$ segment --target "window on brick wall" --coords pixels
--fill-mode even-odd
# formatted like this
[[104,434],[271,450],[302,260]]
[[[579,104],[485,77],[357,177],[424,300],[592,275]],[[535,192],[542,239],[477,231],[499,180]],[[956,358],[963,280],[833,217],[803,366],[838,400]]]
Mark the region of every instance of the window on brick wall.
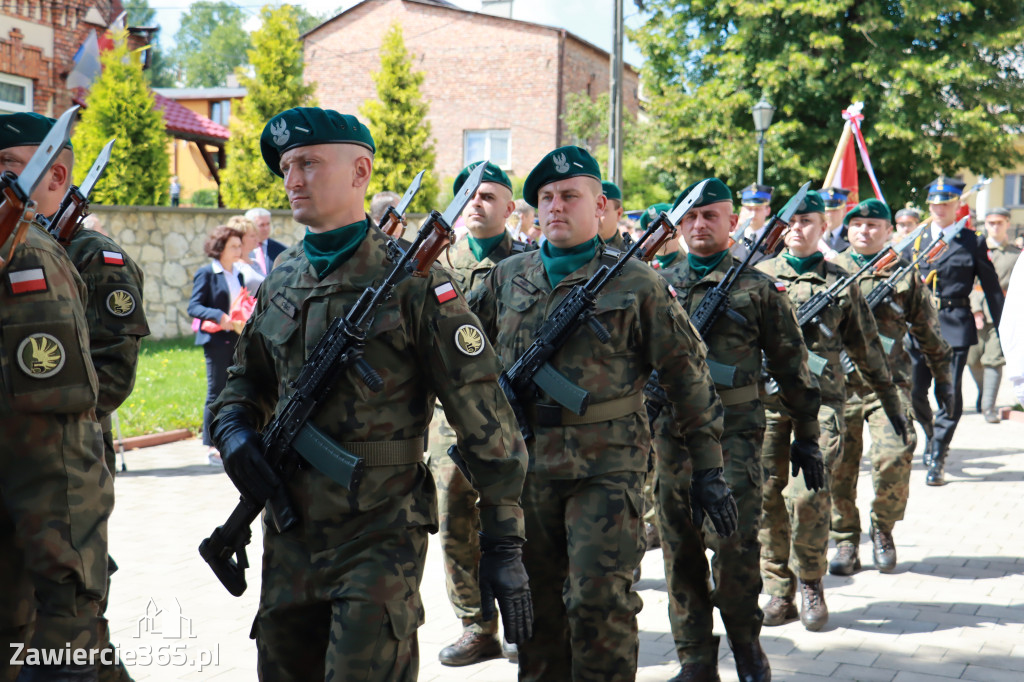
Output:
[[488,160],[503,169],[511,169],[510,133],[509,129],[498,129],[496,130],[470,130],[464,131],[464,165],[483,160]]
[[1024,175],[1016,174],[1009,174],[1005,176],[1004,197],[1004,206],[1008,208],[1011,207],[1020,207],[1024,206]]
[[0,114],[24,112],[31,112],[33,108],[33,101],[32,80],[25,78],[4,73],[0,73]]

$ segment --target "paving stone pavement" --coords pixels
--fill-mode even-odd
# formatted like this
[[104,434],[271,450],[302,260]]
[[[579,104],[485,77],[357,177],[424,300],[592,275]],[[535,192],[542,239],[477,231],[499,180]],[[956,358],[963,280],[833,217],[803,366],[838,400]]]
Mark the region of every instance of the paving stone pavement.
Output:
[[[1024,423],[989,425],[973,411],[974,386],[964,387],[966,412],[955,437],[947,469],[948,486],[926,488],[919,452],[916,458],[907,518],[894,529],[900,560],[895,574],[882,575],[870,567],[871,548],[866,534],[860,549],[866,568],[855,576],[824,578],[831,621],[822,633],[809,633],[797,622],[763,630],[762,641],[771,661],[774,681],[800,682],[819,680],[918,682],[956,679],[992,682],[1024,680],[1024,543],[1020,529],[1024,514]],[[259,593],[260,531],[256,526],[249,554],[248,589],[241,598],[230,597],[197,553],[198,543],[228,516],[238,496],[223,471],[207,465],[205,451],[196,439],[127,453],[127,471],[116,478],[117,503],[110,527],[111,551],[121,569],[114,577],[108,614],[114,639],[125,657],[136,656],[129,670],[136,680],[208,680],[219,682],[255,680],[256,647],[248,637]],[[463,668],[448,668],[437,662],[437,651],[457,638],[461,630],[447,601],[438,542],[432,538],[422,590],[427,622],[419,631],[421,657],[420,680],[514,681],[516,668],[502,659]],[[679,671],[666,615],[667,602],[661,552],[654,549],[643,560],[643,577],[637,586],[645,605],[639,617],[641,639],[638,681],[666,680]],[[869,465],[863,465],[858,493],[865,530],[870,489]],[[723,682],[738,680],[723,636],[720,667]],[[720,620],[716,620],[715,634],[725,635]],[[1005,385],[1000,405],[1010,401]]]

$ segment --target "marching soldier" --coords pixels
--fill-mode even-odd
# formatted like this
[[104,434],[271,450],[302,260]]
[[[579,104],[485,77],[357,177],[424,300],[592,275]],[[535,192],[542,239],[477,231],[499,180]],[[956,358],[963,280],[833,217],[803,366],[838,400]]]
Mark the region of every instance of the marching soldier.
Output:
[[[437,403],[429,435],[429,465],[437,485],[440,528],[449,600],[463,624],[464,632],[455,643],[441,650],[438,657],[444,665],[463,666],[502,655],[497,636],[497,618],[484,620],[481,614],[480,592],[477,577],[480,549],[479,537],[480,517],[476,504],[479,495],[447,454],[449,447],[456,443],[456,435],[445,419],[443,407]],[[487,161],[482,183],[462,213],[469,233],[454,246],[449,272],[462,291],[469,292],[478,286],[489,271],[504,258],[533,249],[524,243],[513,239],[505,227],[505,222],[515,208],[510,180],[499,167]],[[457,194],[478,162],[463,169],[453,182],[453,194]],[[514,645],[503,644],[508,656],[515,658]]]
[[[951,375],[954,400],[951,410],[940,407],[934,418],[934,431],[929,436],[925,451],[925,464],[929,469],[925,482],[932,486],[944,486],[944,466],[951,440],[962,412],[962,377],[970,347],[978,341],[976,317],[972,312],[970,298],[975,279],[979,280],[994,324],[998,326],[1004,298],[997,274],[988,255],[984,238],[971,230],[963,229],[933,264],[923,260],[918,267],[920,275],[931,292],[938,315],[942,336],[952,348]],[[911,259],[930,247],[943,229],[955,223],[964,183],[940,176],[928,186],[927,200],[932,218],[931,228],[918,238],[907,254]],[[932,381],[932,376],[920,351],[912,343],[911,351],[914,367],[912,396],[915,414],[926,418],[930,413],[927,393]]]
[[[805,476],[825,476],[818,443],[820,392],[806,364],[807,351],[789,299],[763,273],[747,268],[729,291],[729,313],[719,316],[704,340],[708,348],[707,362],[725,411],[722,445],[726,479],[738,505],[737,531],[727,539],[716,536],[708,527],[661,522],[665,568],[670,601],[669,617],[682,670],[677,679],[690,681],[717,680],[718,638],[712,636],[713,605],[720,609],[741,680],[770,680],[770,666],[758,640],[763,616],[757,600],[761,590],[758,535],[762,502],[761,444],[764,437],[765,417],[758,386],[764,354],[767,369],[780,385],[780,402],[793,421],[795,443],[791,453],[793,465],[805,470]],[[678,292],[678,300],[692,316],[708,291],[720,283],[730,268],[740,264],[728,251],[729,238],[738,220],[732,209],[732,193],[718,178],[712,178],[695,206],[682,220],[681,231],[690,251],[661,273]],[[709,589],[705,547],[712,548],[713,591]],[[695,185],[682,192],[681,201]]]
[[[285,533],[268,524],[264,539],[263,585],[254,629],[260,679],[307,681],[317,679],[415,680],[418,670],[417,629],[424,617],[419,591],[429,533],[437,530],[437,508],[433,482],[423,459],[423,436],[439,396],[480,496],[481,554],[479,574],[481,591],[498,598],[510,642],[529,637],[529,593],[520,557],[524,534],[520,496],[527,456],[512,413],[496,382],[501,366],[458,290],[440,267],[402,282],[378,311],[367,337],[362,357],[378,372],[384,387],[371,392],[354,371],[345,373],[312,418],[325,435],[362,459],[366,468],[358,490],[350,491],[310,464],[282,482],[266,462],[258,432],[271,420],[313,346],[332,319],[343,315],[365,290],[390,272],[388,238],[368,222],[362,208],[376,148],[368,129],[354,117],[323,108],[292,108],[270,119],[261,136],[261,153],[271,171],[283,178],[295,220],[309,227],[298,252],[276,265],[258,291],[255,313],[241,335],[226,386],[215,405],[211,434],[221,452],[226,472],[248,500],[268,500],[282,484],[301,520]],[[484,617],[494,600],[484,600]]]
[[[81,665],[71,660],[28,667],[8,664],[17,645],[53,651],[103,649],[110,639],[101,606],[107,587],[107,523],[113,504],[113,481],[104,461],[101,429],[96,420],[97,377],[89,355],[89,334],[84,305],[87,289],[63,250],[37,223],[32,224],[10,261],[0,267],[0,327],[4,328],[0,368],[0,465],[0,608],[0,644],[5,652],[0,679],[45,680],[56,679],[97,680],[96,660]],[[0,116],[0,167],[20,175],[36,148],[20,142],[35,139],[24,124],[49,127],[49,121],[31,114],[17,120]],[[40,195],[66,183],[71,149],[66,148],[38,185]],[[9,254],[14,234],[0,246],[0,253]]]
[[[659,369],[670,401],[672,453],[663,453],[657,466],[663,494],[681,489],[684,447],[693,458],[694,497],[705,506],[720,532],[727,534],[734,525],[735,507],[721,474],[721,407],[704,363],[705,349],[664,281],[642,262],[631,258],[596,298],[595,317],[611,335],[603,344],[584,327],[572,334],[549,363],[590,395],[589,406],[582,416],[566,410],[545,395],[520,396],[533,438],[529,441],[530,467],[522,495],[528,536],[524,557],[535,602],[536,621],[533,639],[519,645],[519,680],[634,680],[637,666],[639,596],[631,590],[631,573],[643,555],[641,499],[651,445],[642,389],[653,369]],[[599,219],[605,207],[598,164],[584,149],[567,145],[548,153],[527,177],[523,196],[537,208],[546,239],[540,250],[506,259],[496,266],[470,300],[507,368],[534,342],[534,334],[573,287],[583,283],[621,254],[607,250],[598,237]],[[688,514],[675,499],[662,498],[660,505],[672,507],[671,523]]]
[[846,229],[843,221],[847,211],[846,206],[850,191],[843,188],[833,186],[819,191],[821,197],[825,207],[825,215],[827,226],[825,241],[827,245],[837,253],[843,252],[850,245],[846,238]]
[[[779,625],[798,616],[794,598],[799,585],[801,596],[800,619],[806,629],[817,632],[827,623],[828,615],[821,579],[827,569],[826,554],[829,540],[830,498],[830,476],[826,476],[825,486],[816,491],[809,489],[800,477],[789,477],[791,419],[780,411],[779,399],[771,396],[766,402],[768,410],[764,455],[766,473],[761,530],[761,570],[770,599],[764,610],[764,625]],[[871,388],[878,394],[887,418],[905,432],[906,426],[899,397],[888,368],[874,319],[858,287],[849,285],[820,315],[823,326],[829,330],[829,337],[816,324],[805,324],[802,329],[812,365],[820,371],[821,406],[818,415],[820,430],[819,446],[824,455],[826,472],[830,471],[842,449],[845,382],[839,354],[844,348]],[[817,245],[825,232],[824,204],[818,192],[810,191],[797,212],[784,239],[787,249],[782,255],[758,266],[787,292],[796,308],[849,273],[825,260]]]
[[[1000,418],[995,407],[1005,361],[996,328],[981,291],[976,286],[970,296],[972,309],[978,329],[978,343],[972,346],[968,354],[967,363],[979,391],[977,411],[982,413],[987,423],[1000,423]],[[1021,250],[1009,241],[1008,233],[1010,214],[1006,208],[997,208],[988,212],[985,218],[988,253],[996,272],[1004,297],[1007,290],[1011,273]]]
[[609,246],[622,252],[626,251],[628,247],[619,228],[619,223],[623,214],[622,194],[620,189],[615,183],[608,181],[602,181],[603,193],[607,200],[605,210],[600,219],[599,235],[602,241]]
[[[874,496],[871,505],[870,530],[875,568],[884,573],[895,571],[897,557],[892,527],[903,518],[907,503],[913,456],[917,441],[913,429],[909,430],[905,440],[894,432],[878,398],[857,371],[846,374],[847,398],[845,409],[846,430],[841,458],[833,467],[831,535],[838,549],[829,566],[829,572],[835,575],[851,575],[862,567],[858,553],[861,531],[860,515],[856,505],[857,482],[863,451],[863,429],[866,424],[871,435],[870,461]],[[890,298],[877,305],[873,312],[883,344],[888,347],[888,363],[901,396],[903,411],[909,423],[911,418],[911,362],[902,340],[909,333],[924,354],[929,367],[948,399],[952,398],[949,363],[951,350],[939,333],[937,316],[925,287],[915,276],[907,276],[898,282]],[[875,199],[869,199],[854,207],[846,217],[851,247],[834,262],[851,273],[862,267],[884,248],[892,234],[888,206]],[[880,273],[870,269],[857,282],[865,298],[897,268],[904,266],[906,262],[899,262]]]

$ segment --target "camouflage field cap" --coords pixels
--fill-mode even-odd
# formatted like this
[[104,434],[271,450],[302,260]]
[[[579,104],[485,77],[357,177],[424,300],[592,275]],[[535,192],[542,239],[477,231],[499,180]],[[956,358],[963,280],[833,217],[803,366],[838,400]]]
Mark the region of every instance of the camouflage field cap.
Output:
[[[696,208],[724,201],[733,202],[733,195],[730,189],[718,178],[710,178],[699,200],[694,204],[693,208]],[[685,198],[696,186],[700,181],[693,183],[684,189],[678,196],[672,206],[673,209],[680,204]]]
[[[33,112],[23,112],[12,114],[0,115],[0,150],[19,146],[38,146],[49,132],[56,120]],[[71,149],[72,145],[70,141],[64,147]]]
[[490,182],[502,185],[512,191],[512,184],[506,173],[496,165],[490,162],[479,162],[469,163],[456,177],[453,183],[453,194],[457,194],[473,170],[481,163],[486,163],[486,165],[481,182]]
[[371,133],[355,116],[317,107],[297,107],[285,111],[270,119],[264,129],[260,138],[260,145],[263,158],[270,170],[277,175],[283,177],[280,167],[280,157],[290,149],[317,144],[353,144],[365,147],[373,153],[376,149]]
[[825,201],[819,192],[814,190],[809,190],[797,208],[794,215],[798,214],[825,213]]
[[865,218],[882,219],[891,222],[891,212],[888,206],[881,201],[875,198],[863,200],[847,213],[843,220],[843,224],[848,226],[851,219],[860,217]]
[[641,229],[646,231],[651,221],[655,220],[659,216],[661,212],[668,212],[672,210],[673,206],[667,203],[658,203],[648,207],[641,216],[639,222]]
[[525,181],[523,192],[523,198],[532,206],[536,208],[538,204],[538,193],[541,187],[556,181],[579,176],[592,177],[601,183],[601,175],[600,168],[596,160],[586,150],[576,146],[563,146],[548,153],[532,170]]
[[613,199],[622,202],[622,193],[619,187],[615,183],[608,181],[603,181],[602,186],[603,192],[607,199]]

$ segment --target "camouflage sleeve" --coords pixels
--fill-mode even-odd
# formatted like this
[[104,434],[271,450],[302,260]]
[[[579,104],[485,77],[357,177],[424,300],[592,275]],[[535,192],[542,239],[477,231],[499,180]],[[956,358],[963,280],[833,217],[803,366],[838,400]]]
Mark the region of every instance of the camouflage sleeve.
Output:
[[528,454],[511,409],[497,381],[501,368],[498,357],[484,332],[481,320],[472,313],[461,294],[443,301],[434,295],[435,287],[449,280],[447,273],[437,272],[422,301],[416,335],[419,360],[442,404],[448,423],[455,432],[460,452],[466,463],[473,486],[480,495],[478,503],[482,530],[489,535],[525,537],[523,513],[519,503],[527,467]]
[[495,289],[497,285],[495,273],[497,269],[492,269],[476,287],[467,294],[466,299],[471,311],[478,316],[485,334],[489,339],[495,337],[496,303],[497,298]]
[[[723,428],[724,410],[713,384],[706,362],[706,348],[686,314],[677,302],[670,297],[665,286],[654,286],[654,294],[644,297],[640,304],[643,348],[647,360],[659,373],[659,380],[668,397],[672,420],[666,422],[664,436],[676,444],[668,452],[688,453],[693,462],[693,471],[724,466],[720,441]],[[660,470],[675,468],[670,462]],[[659,449],[659,458],[666,455]]]
[[861,374],[879,397],[883,404],[900,406],[899,394],[891,374],[873,314],[858,286],[850,286],[843,292],[848,302],[848,312],[840,326],[840,330],[843,346]]
[[819,435],[818,415],[821,397],[820,390],[807,365],[808,353],[792,302],[788,295],[778,291],[770,282],[766,281],[762,288],[760,299],[762,303],[759,344],[765,353],[767,371],[779,384],[779,397],[784,410],[794,422],[794,439],[817,442]]
[[908,279],[912,288],[907,298],[908,306],[906,313],[909,334],[916,340],[930,370],[937,382],[952,382],[950,362],[952,351],[950,346],[941,335],[937,313],[931,301],[931,297],[916,277],[912,276]]

